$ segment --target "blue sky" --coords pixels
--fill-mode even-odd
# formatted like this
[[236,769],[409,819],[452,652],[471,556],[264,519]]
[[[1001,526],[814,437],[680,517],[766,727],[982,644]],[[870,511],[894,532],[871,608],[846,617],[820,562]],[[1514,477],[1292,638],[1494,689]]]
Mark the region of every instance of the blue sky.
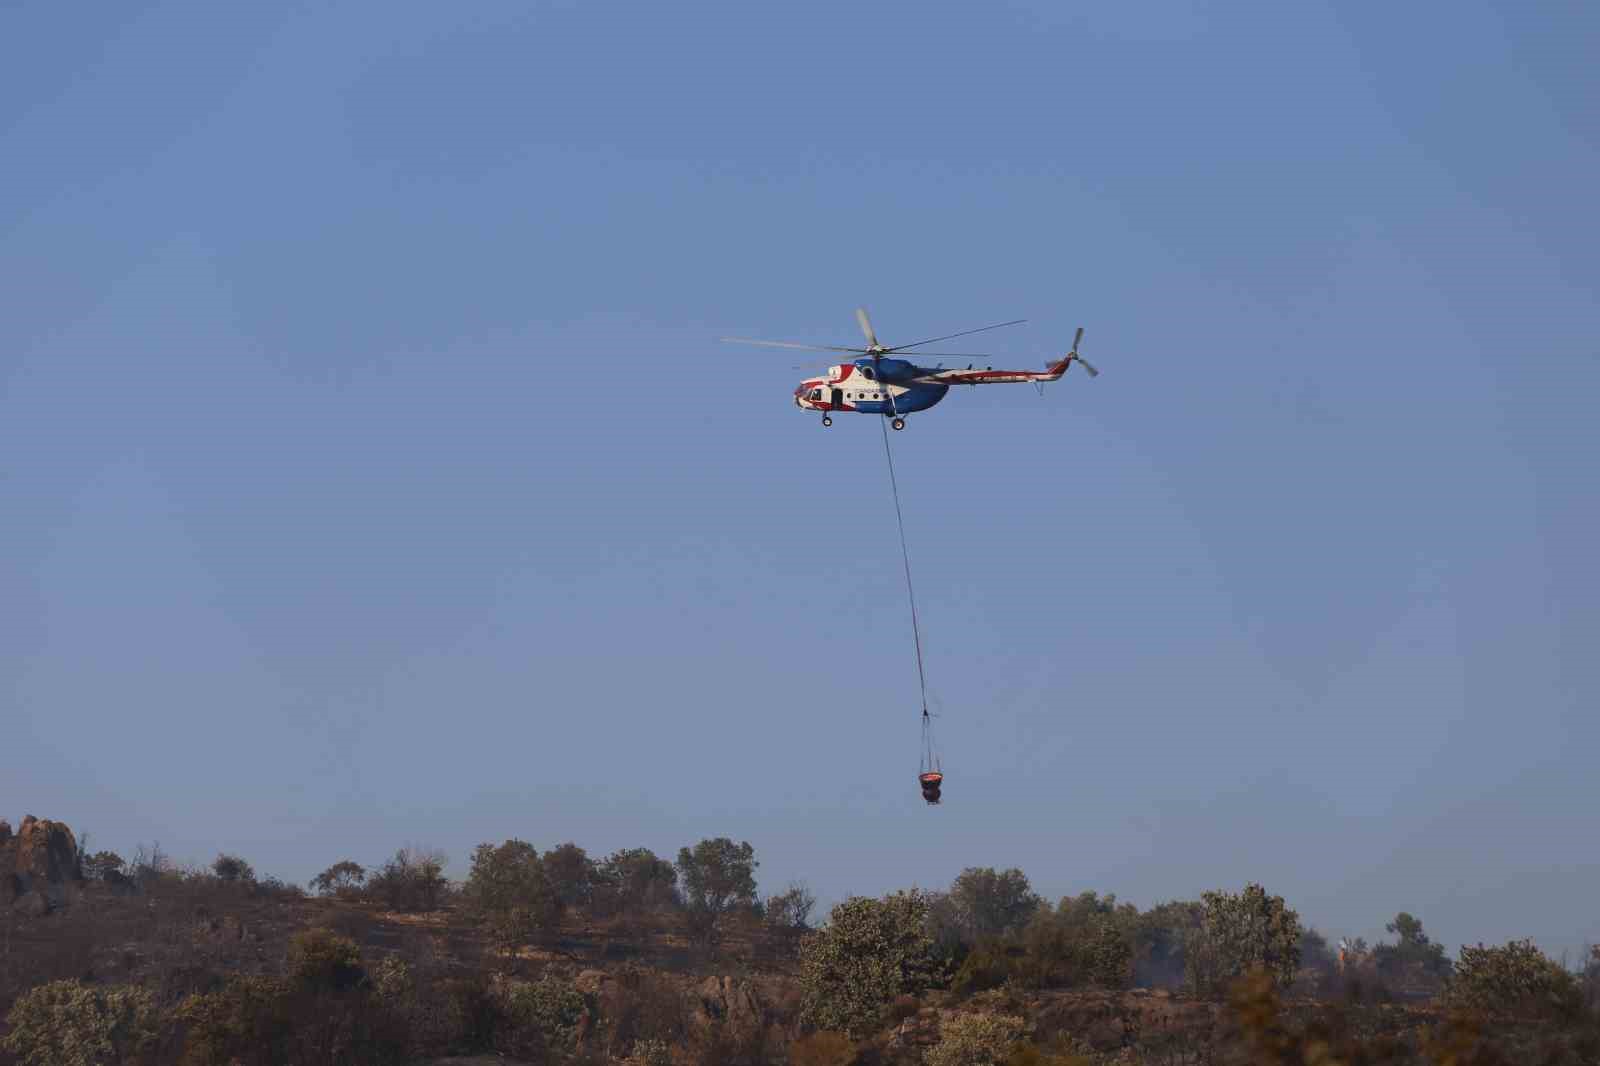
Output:
[[[142,840],[197,862],[227,848],[296,881],[345,856],[372,863],[404,843],[443,847],[457,876],[480,840],[675,849],[715,834],[753,842],[765,891],[802,877],[824,898],[946,883],[966,865],[1020,866],[1049,897],[1097,888],[1144,905],[1259,879],[1326,932],[1372,935],[1404,908],[1448,945],[1531,936],[1555,952],[1600,938],[1596,725],[1600,512],[1593,486],[1600,228],[1593,6],[818,4],[518,4],[124,5],[87,17],[49,3],[10,5],[0,51],[0,817],[56,816],[125,853]],[[1018,316],[1028,324],[978,338],[998,365],[1043,366],[1082,324],[1100,379],[960,392],[894,438],[949,786],[939,810],[918,799],[915,676],[878,426],[847,417],[827,431],[792,407],[792,355],[716,343],[725,334],[853,344],[862,302],[888,344]]]

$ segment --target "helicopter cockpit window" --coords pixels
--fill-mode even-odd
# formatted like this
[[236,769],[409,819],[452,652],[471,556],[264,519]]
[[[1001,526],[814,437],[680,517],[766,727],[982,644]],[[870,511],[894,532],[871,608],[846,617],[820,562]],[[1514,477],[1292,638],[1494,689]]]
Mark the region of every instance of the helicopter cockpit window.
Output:
[[809,395],[809,399],[813,401],[821,401],[821,389],[813,389]]

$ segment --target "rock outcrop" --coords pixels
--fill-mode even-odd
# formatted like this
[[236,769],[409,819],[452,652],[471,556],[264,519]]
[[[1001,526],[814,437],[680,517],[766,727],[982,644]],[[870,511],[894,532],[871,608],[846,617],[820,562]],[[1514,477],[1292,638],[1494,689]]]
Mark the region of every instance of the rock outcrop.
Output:
[[64,824],[27,815],[14,833],[8,821],[0,820],[0,905],[16,906],[35,914],[43,914],[66,904],[68,886],[83,882],[78,846],[72,831]]

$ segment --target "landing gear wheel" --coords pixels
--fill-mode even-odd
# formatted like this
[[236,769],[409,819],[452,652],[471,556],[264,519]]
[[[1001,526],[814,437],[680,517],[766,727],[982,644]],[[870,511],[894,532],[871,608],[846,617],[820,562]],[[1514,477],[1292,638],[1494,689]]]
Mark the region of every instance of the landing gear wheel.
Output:
[[833,421],[830,415],[824,415],[822,419],[822,425],[825,427],[831,427]]
[[891,423],[892,428],[897,431],[904,429],[906,424],[904,419],[896,416]]

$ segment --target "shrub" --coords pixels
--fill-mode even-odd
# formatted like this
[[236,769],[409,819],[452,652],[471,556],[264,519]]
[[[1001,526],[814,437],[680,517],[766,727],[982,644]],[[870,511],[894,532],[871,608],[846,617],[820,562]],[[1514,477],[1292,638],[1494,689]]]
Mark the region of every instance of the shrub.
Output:
[[1580,1008],[1583,994],[1579,978],[1546,956],[1530,941],[1512,941],[1502,947],[1463,946],[1445,995],[1452,1006],[1493,1016],[1520,1015],[1545,1018],[1571,1015]]
[[410,999],[415,990],[416,984],[411,964],[398,955],[387,955],[372,966],[369,974],[374,994],[382,1001],[393,1006]]
[[924,1060],[927,1066],[1004,1066],[1025,1025],[1021,1017],[980,1013],[960,1015],[951,1019],[942,1027],[940,1042],[927,1052]]
[[534,982],[516,981],[502,982],[497,989],[502,1011],[511,1028],[514,1046],[504,1049],[510,1052],[570,1051],[575,1043],[577,1030],[587,1008],[584,998],[571,983],[554,975],[547,975]]
[[789,1049],[789,1066],[850,1066],[857,1058],[856,1046],[846,1033],[824,1030],[800,1038],[792,1042]]
[[783,893],[769,896],[765,902],[764,919],[769,926],[780,930],[803,929],[809,928],[809,917],[816,904],[815,896],[804,883],[792,882]]
[[681,990],[668,978],[633,964],[625,964],[613,972],[615,979],[604,984],[600,995],[599,1012],[604,1021],[604,1037],[607,1049],[614,1056],[624,1056],[641,1041],[660,1041],[671,1046],[681,1043],[685,1035],[686,1014]]
[[1208,892],[1202,895],[1205,908],[1202,927],[1185,942],[1186,971],[1190,987],[1201,993],[1217,992],[1236,978],[1253,969],[1264,969],[1279,986],[1291,984],[1299,964],[1301,927],[1297,913],[1287,908],[1281,896],[1268,896],[1262,885],[1251,883],[1242,893]]
[[1015,1046],[1004,1061],[1005,1066],[1095,1066],[1094,1062],[1087,1057],[1073,1054],[1057,1055],[1047,1054],[1031,1043],[1022,1043]]
[[238,856],[222,853],[214,861],[211,868],[215,876],[221,881],[231,883],[254,883],[256,879],[255,871],[249,862]]
[[289,1061],[293,1025],[286,983],[278,979],[259,976],[234,977],[220,990],[190,997],[179,1006],[176,1017],[187,1026],[183,1062],[189,1066],[226,1066],[236,1061],[252,1064]]
[[879,900],[855,897],[833,907],[827,928],[807,937],[801,948],[802,1022],[813,1027],[863,1035],[876,1024],[883,1005],[900,995],[915,995],[931,986],[939,975],[933,955],[933,943],[927,931],[927,902],[920,892],[899,892]]
[[70,981],[55,981],[32,989],[18,997],[6,1017],[11,1032],[0,1042],[0,1047],[16,1057],[21,1066],[95,1066],[152,1061],[161,1025],[161,1016],[150,993],[136,986],[107,988],[86,986]]
[[305,929],[292,936],[288,952],[288,965],[292,979],[303,988],[310,990],[342,990],[355,987],[365,981],[366,976],[361,964],[360,951],[355,942],[326,929]]
[[441,852],[411,848],[403,848],[367,880],[366,892],[373,899],[395,910],[424,912],[438,909],[447,897],[448,883],[442,874],[447,860]]
[[109,874],[123,875],[127,865],[120,855],[103,849],[95,854],[83,856],[81,863],[85,877],[90,880],[107,880]]
[[[663,1040],[639,1040],[634,1043],[632,1052],[623,1061],[624,1066],[672,1066],[673,1062],[671,1047]],[[791,1060],[794,1066],[802,1066],[797,1060]]]
[[1377,971],[1385,977],[1402,979],[1415,976],[1433,984],[1449,975],[1452,965],[1445,952],[1443,945],[1433,942],[1424,931],[1421,921],[1406,912],[1400,912],[1385,928],[1398,937],[1395,944],[1379,944],[1372,952]]

